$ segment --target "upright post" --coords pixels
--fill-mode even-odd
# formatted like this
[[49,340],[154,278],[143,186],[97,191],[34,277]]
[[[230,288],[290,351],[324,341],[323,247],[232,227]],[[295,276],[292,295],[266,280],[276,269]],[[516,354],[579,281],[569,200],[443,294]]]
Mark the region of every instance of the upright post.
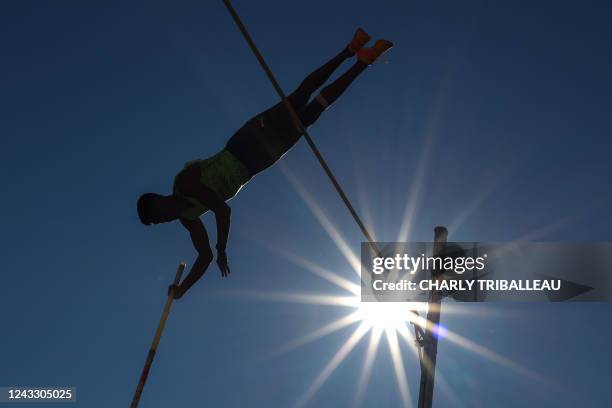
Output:
[[[159,322],[150,348],[135,392],[131,403],[130,408],[136,408],[138,405],[151,366],[167,320],[172,304],[174,298],[173,293],[169,293]],[[180,262],[173,282],[176,286],[179,284],[182,274],[186,266],[185,262]]]
[[[421,356],[421,374],[419,394],[418,408],[432,408],[438,339],[438,328],[440,320],[441,304],[442,297],[438,291],[431,290],[429,295],[427,317],[426,325],[422,340],[423,352]],[[446,245],[448,230],[444,227],[439,226],[434,229],[434,241],[433,256],[442,256]],[[431,280],[435,280],[440,276],[443,271],[437,270],[432,270]]]

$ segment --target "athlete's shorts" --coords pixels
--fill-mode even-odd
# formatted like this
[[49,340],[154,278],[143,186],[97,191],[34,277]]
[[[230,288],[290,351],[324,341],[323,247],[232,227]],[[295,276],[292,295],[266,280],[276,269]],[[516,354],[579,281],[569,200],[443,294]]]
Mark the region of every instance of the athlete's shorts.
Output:
[[248,120],[229,140],[225,148],[241,161],[248,169],[252,176],[271,166],[299,140],[301,134],[295,126],[286,108],[282,103],[278,104]]

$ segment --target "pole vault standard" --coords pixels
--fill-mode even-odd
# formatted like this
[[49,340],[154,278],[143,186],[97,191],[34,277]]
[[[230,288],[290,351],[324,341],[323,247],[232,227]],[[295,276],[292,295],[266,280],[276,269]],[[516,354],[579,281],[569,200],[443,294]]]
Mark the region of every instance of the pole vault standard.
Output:
[[[425,330],[415,324],[415,335],[419,351],[421,374],[419,392],[418,408],[432,408],[436,364],[441,304],[442,297],[439,291],[434,290],[430,290],[428,302],[428,309],[426,317]],[[445,250],[448,233],[445,227],[438,226],[434,230],[434,236],[433,257],[442,256]],[[443,271],[432,270],[430,279],[436,280]]]
[[290,114],[296,128],[300,130],[308,144],[347,208],[368,242],[376,254],[381,254],[379,250],[367,228],[365,226],[325,160],[294,109],[285,94],[268,65],[263,57],[236,11],[232,5],[230,0],[223,0],[226,7],[250,48],[257,59],[284,105]]
[[[138,404],[145,384],[158,346],[173,302],[173,293],[169,293],[150,348],[142,372],[130,406],[130,408],[136,408]],[[179,284],[182,274],[186,266],[185,262],[180,262],[173,282],[174,286]]]

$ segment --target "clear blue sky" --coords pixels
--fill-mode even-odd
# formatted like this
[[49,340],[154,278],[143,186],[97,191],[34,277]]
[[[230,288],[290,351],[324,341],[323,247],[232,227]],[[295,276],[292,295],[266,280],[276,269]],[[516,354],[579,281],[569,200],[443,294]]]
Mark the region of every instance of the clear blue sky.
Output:
[[[134,202],[143,191],[170,192],[173,177],[185,161],[215,153],[246,119],[276,102],[276,96],[220,2],[61,2],[19,2],[4,3],[0,15],[0,108],[2,209],[2,296],[0,300],[0,385],[75,385],[81,407],[104,408],[128,405],[178,260],[195,259],[188,237],[177,223],[146,228],[138,223]],[[495,2],[319,1],[299,2],[235,0],[235,5],[286,90],[345,45],[358,25],[397,44],[383,62],[368,70],[311,131],[345,188],[380,240],[396,240],[407,201],[418,196],[410,239],[430,240],[435,224],[451,226],[451,240],[504,241],[520,238],[559,241],[611,241],[610,123],[612,11],[608,2]],[[289,251],[355,281],[351,268],[285,174],[292,173],[356,252],[362,237],[305,144],[301,142],[276,167],[255,178],[231,203],[234,218],[228,251],[233,276],[223,281],[213,268],[173,310],[142,400],[142,407],[291,406],[355,328],[351,326],[281,356],[266,358],[276,348],[346,313],[337,307],[261,301],[247,294],[261,290],[339,294],[341,290],[277,254]],[[456,397],[465,407],[566,406],[604,407],[610,402],[610,304],[535,304],[531,305],[470,305],[467,315],[442,317],[451,329],[547,377],[549,384],[537,382],[442,340],[438,366]],[[368,341],[363,339],[312,399],[311,407],[350,405]],[[380,347],[364,401],[364,406],[398,406],[401,401],[385,344]],[[401,346],[413,401],[418,387],[418,367],[408,345]],[[437,388],[437,407],[458,406]],[[210,214],[204,222],[214,232]]]

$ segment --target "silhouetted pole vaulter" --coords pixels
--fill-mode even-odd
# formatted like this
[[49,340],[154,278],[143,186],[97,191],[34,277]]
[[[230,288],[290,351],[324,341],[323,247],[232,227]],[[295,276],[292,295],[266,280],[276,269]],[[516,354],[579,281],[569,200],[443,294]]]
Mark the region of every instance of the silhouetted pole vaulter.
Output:
[[[421,369],[421,373],[419,393],[418,408],[432,408],[436,362],[442,297],[439,291],[434,290],[430,290],[428,302],[428,308],[426,319],[425,330],[417,330],[417,326],[415,323],[415,335],[423,350],[419,353]],[[442,256],[446,246],[448,232],[445,227],[438,226],[434,230],[434,239],[433,256]],[[431,275],[430,279],[435,280],[444,272],[439,270],[433,269]]]
[[[137,407],[152,364],[159,343],[174,299],[173,293],[169,293],[158,325],[150,348],[135,392],[131,403],[130,408],[135,408]],[[182,274],[186,266],[185,262],[180,262],[173,282],[174,286],[179,284]]]
[[[273,86],[285,107],[290,114],[294,125],[304,137],[306,141],[338,193],[368,242],[376,254],[380,256],[380,251],[374,242],[373,238],[359,216],[348,198],[316,145],[302,122],[302,120],[295,110],[292,104],[288,99],[275,77],[250,35],[233,6],[230,0],[223,0],[225,5],[245,39]],[[392,47],[392,43],[386,41],[385,48],[381,53]],[[380,39],[374,47],[382,43]]]
[[[225,2],[235,20],[282,99],[283,100],[248,119],[229,139],[221,150],[208,158],[191,160],[175,176],[171,194],[165,195],[153,193],[142,194],[137,201],[138,216],[144,225],[149,225],[179,221],[188,232],[198,256],[187,275],[180,284],[170,288],[176,299],[181,298],[205,273],[215,258],[206,229],[200,218],[204,213],[214,212],[217,233],[216,262],[224,279],[231,274],[226,250],[230,231],[231,211],[228,201],[237,195],[241,189],[259,174],[274,165],[304,136],[356,222],[376,254],[380,254],[369,233],[310,137],[306,129],[315,123],[326,109],[338,100],[353,82],[370,66],[393,45],[390,41],[379,39],[370,47],[365,47],[371,38],[361,27],[357,29],[349,42],[345,45],[330,59],[306,76],[299,85],[286,98],[230,4]],[[332,81],[329,81],[334,72],[344,63],[353,60],[352,66]]]

